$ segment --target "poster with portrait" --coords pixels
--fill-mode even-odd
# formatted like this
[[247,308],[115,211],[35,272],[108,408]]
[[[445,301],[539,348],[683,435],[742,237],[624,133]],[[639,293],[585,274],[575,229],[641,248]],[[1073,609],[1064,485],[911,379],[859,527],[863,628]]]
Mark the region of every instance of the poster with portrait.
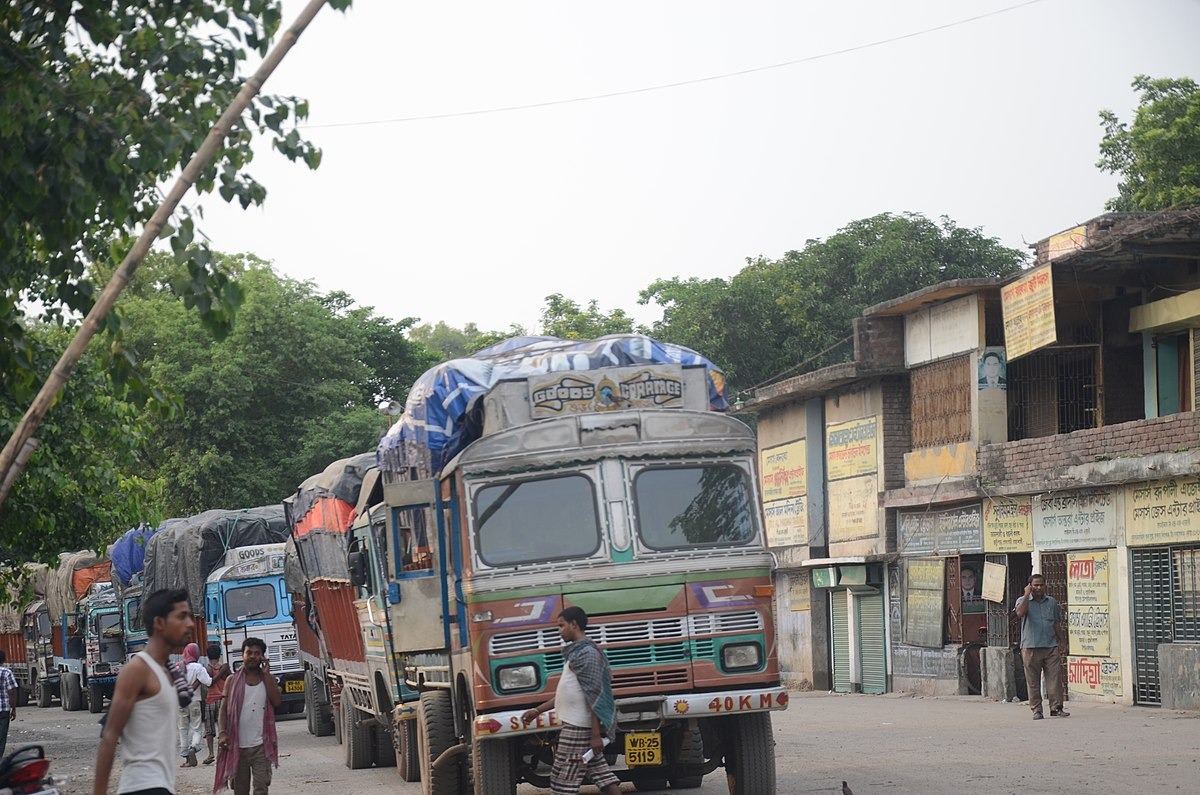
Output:
[[978,362],[978,386],[979,390],[990,389],[1006,390],[1006,349],[1002,347],[987,347],[980,355]]

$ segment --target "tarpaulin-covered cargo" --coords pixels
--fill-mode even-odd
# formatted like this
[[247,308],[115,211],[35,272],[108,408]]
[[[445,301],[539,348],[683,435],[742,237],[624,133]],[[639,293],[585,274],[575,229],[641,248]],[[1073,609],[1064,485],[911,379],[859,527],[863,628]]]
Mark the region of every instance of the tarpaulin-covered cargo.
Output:
[[425,478],[442,470],[443,466],[481,434],[478,399],[500,381],[554,373],[654,364],[704,365],[707,375],[710,409],[725,412],[729,407],[724,392],[724,374],[709,361],[691,349],[657,341],[639,334],[612,335],[589,341],[565,340],[549,337],[522,337],[508,340],[468,357],[442,363],[424,373],[411,389],[403,415],[379,443],[379,468],[402,479]]
[[303,582],[325,577],[348,581],[346,533],[353,522],[365,497],[374,489],[378,479],[374,453],[366,453],[333,462],[324,471],[305,480],[298,488],[296,494],[286,499],[284,505],[295,543],[288,547],[289,562],[294,572],[288,584],[303,586]]
[[95,583],[111,582],[111,562],[106,555],[99,555],[91,550],[60,554],[58,566],[48,574],[46,590],[46,600],[52,622],[56,625],[61,624],[63,614],[73,612],[78,601],[87,595],[89,588]]
[[204,588],[208,575],[221,566],[229,549],[247,546],[285,542],[289,534],[282,505],[234,510],[210,510],[196,516],[167,521],[150,537],[145,550],[143,581],[145,594],[164,588],[185,588],[188,592],[192,613],[202,614]]
[[45,598],[50,568],[44,564],[29,564],[24,565],[19,581],[9,584],[7,598],[0,603],[0,633],[19,632],[23,611],[31,602]]
[[156,529],[144,524],[125,532],[109,549],[109,556],[112,561],[113,582],[119,588],[128,587],[133,576],[143,572],[146,547]]

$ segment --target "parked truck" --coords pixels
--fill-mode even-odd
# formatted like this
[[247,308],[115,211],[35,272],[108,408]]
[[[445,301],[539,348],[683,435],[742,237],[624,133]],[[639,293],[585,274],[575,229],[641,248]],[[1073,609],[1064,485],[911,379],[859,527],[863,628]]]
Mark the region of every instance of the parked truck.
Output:
[[30,698],[39,707],[49,707],[60,694],[60,684],[56,658],[61,657],[63,653],[61,632],[56,632],[52,622],[49,608],[45,599],[36,599],[25,608],[22,615],[21,632],[24,646],[23,653],[29,677]]
[[265,641],[272,672],[279,681],[283,702],[277,713],[298,713],[304,710],[305,702],[304,670],[300,659],[296,628],[292,620],[292,600],[284,581],[285,543],[237,547],[228,551],[223,566],[210,573],[205,588],[205,613],[208,643],[216,643],[226,650],[226,662],[235,670],[241,666],[243,642],[249,637],[257,637]]
[[610,660],[619,730],[607,752],[619,775],[640,790],[699,787],[705,773],[724,767],[734,794],[768,795],[775,791],[775,765],[770,713],[788,705],[788,691],[780,685],[773,617],[772,557],[766,547],[758,491],[755,436],[744,423],[728,415],[721,372],[693,351],[630,334],[583,342],[542,339],[512,341],[433,369],[413,386],[405,413],[379,445],[384,504],[360,517],[352,532],[348,563],[367,655],[389,656],[418,700],[396,704],[392,724],[400,764],[418,767],[424,793],[511,795],[521,781],[547,788],[559,719],[552,710],[526,726],[521,713],[553,694],[565,662],[555,619],[566,606],[581,606],[591,617],[587,630]]
[[[348,534],[355,520],[368,514],[369,506],[381,499],[374,452],[336,461],[306,481],[284,503],[292,533],[288,557],[294,563],[291,587],[296,608],[295,622],[306,673],[305,691],[310,732],[319,736],[336,733],[345,750],[345,764],[353,769],[397,764],[391,729],[395,704],[402,702],[403,683],[393,663],[379,664],[375,638],[371,640],[371,665],[359,622],[347,566]],[[401,777],[415,781],[415,774],[401,768]],[[416,692],[406,692],[409,701],[416,699]]]
[[64,710],[75,711],[86,705],[91,713],[102,712],[104,700],[112,697],[117,676],[126,659],[120,602],[111,582],[97,582],[90,586],[89,593],[77,604],[73,613],[64,615],[61,626],[63,654],[55,659],[59,677],[61,702]]

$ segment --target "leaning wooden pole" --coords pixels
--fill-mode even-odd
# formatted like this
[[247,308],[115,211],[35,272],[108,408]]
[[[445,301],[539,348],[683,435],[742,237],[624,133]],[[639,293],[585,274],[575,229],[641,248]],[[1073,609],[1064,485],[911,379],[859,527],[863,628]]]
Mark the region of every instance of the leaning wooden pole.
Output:
[[210,131],[204,142],[187,164],[129,252],[113,275],[13,433],[0,455],[0,482],[12,486],[24,467],[24,460],[18,463],[17,454],[37,429],[60,391],[69,379],[91,340],[100,330],[107,316],[182,199],[216,155],[226,137],[270,76],[323,6],[327,0],[310,0],[255,72],[245,82],[239,92]]

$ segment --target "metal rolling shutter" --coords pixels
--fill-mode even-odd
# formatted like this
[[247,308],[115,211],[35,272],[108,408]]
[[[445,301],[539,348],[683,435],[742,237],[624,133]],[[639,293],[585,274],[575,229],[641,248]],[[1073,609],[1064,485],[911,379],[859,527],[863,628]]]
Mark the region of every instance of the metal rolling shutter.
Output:
[[850,678],[848,620],[848,592],[844,590],[830,592],[833,663],[833,688],[835,692],[848,693],[852,690]]
[[1171,554],[1168,548],[1133,550],[1131,572],[1132,588],[1134,664],[1135,668],[1135,702],[1139,704],[1161,704],[1160,682],[1157,645],[1173,641],[1171,597]]
[[858,622],[860,633],[860,665],[862,676],[862,692],[870,694],[882,694],[886,692],[886,650],[885,645],[883,599],[882,593],[860,595],[857,600]]

